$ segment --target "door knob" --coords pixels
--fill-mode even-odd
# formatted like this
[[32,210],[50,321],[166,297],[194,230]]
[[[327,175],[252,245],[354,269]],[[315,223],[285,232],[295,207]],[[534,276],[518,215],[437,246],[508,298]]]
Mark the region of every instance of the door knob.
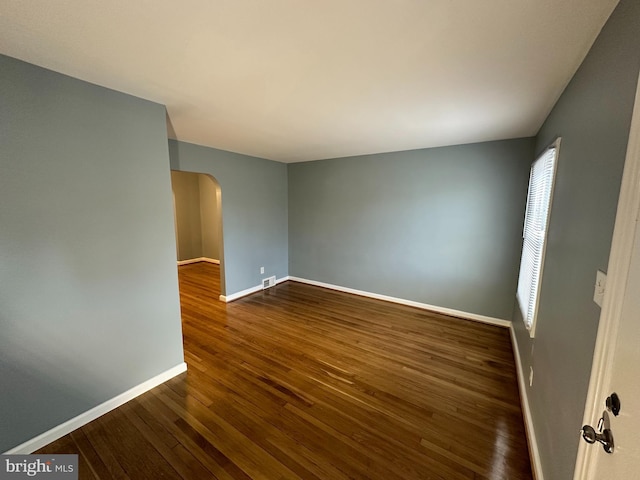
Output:
[[584,425],[581,431],[583,439],[589,444],[593,444],[597,442],[601,443],[605,452],[609,453],[613,453],[614,449],[614,444],[613,435],[610,429],[606,428],[600,433],[596,432],[594,428],[589,425]]

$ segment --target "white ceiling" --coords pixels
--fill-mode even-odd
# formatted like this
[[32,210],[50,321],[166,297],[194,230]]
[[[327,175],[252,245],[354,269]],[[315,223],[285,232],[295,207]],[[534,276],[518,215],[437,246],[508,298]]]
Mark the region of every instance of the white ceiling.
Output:
[[176,139],[284,162],[289,162],[457,144],[534,135],[584,57],[618,0],[136,0],[0,0],[0,52],[100,85],[165,104]]

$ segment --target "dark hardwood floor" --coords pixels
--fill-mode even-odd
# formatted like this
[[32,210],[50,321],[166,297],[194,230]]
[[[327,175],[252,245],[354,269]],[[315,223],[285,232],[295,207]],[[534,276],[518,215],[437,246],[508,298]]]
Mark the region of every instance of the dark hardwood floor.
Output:
[[42,449],[39,453],[80,453],[80,478],[119,479],[351,479],[532,479],[508,330],[292,282],[287,282],[227,305],[219,301],[219,269],[214,265],[202,263],[179,267],[185,350],[188,371]]

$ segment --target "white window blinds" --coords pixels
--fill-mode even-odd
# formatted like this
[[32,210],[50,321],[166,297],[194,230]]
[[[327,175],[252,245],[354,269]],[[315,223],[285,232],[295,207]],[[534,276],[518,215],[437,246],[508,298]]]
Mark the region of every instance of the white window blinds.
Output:
[[558,141],[553,146],[549,148],[533,163],[531,171],[523,234],[523,246],[517,292],[518,302],[527,328],[532,337],[537,313],[540,280],[541,279],[551,200],[556,167]]

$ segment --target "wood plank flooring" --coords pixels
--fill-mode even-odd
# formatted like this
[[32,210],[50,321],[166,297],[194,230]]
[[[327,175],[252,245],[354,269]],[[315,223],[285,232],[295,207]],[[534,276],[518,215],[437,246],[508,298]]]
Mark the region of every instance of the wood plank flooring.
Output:
[[532,479],[508,330],[288,281],[230,304],[219,303],[219,266],[203,263],[179,267],[185,355],[189,370],[181,375],[42,449],[39,453],[79,453],[81,479],[425,479]]

